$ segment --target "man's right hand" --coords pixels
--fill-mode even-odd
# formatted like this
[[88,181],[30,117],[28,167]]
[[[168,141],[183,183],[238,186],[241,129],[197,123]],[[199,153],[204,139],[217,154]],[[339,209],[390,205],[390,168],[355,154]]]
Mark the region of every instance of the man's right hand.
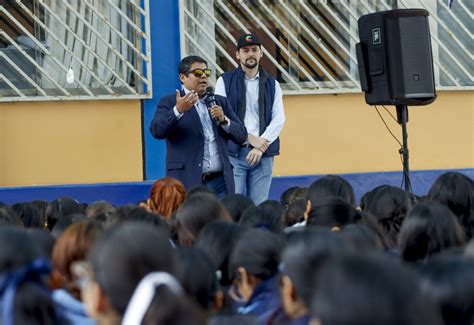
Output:
[[266,139],[259,137],[257,137],[251,134],[248,134],[248,140],[251,146],[255,148],[256,148],[262,152],[265,152],[268,148],[268,142]]
[[180,91],[176,89],[176,109],[177,109],[179,113],[183,113],[189,110],[196,104],[199,99],[198,95],[195,91],[191,91],[186,94],[185,96],[181,96]]

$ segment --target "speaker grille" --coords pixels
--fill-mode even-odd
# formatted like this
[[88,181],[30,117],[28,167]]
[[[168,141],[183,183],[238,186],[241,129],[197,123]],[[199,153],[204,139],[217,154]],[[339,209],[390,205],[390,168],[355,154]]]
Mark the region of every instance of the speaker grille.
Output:
[[413,98],[432,96],[434,92],[434,84],[432,68],[432,63],[431,46],[429,38],[429,27],[427,17],[400,17],[399,20],[401,60],[401,66],[403,70],[403,92],[406,97]]

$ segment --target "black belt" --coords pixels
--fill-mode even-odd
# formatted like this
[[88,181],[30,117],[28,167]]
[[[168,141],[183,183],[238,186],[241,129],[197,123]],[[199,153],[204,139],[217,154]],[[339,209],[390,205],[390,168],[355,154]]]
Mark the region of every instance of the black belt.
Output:
[[217,171],[219,172],[211,172],[203,173],[202,176],[202,181],[205,182],[211,181],[213,179],[223,175],[223,172],[221,171]]

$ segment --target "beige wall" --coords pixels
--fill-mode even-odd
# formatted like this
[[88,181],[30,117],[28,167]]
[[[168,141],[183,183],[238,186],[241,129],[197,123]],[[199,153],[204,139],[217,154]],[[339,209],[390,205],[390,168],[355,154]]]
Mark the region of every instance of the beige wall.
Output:
[[[62,184],[137,181],[142,181],[142,155],[140,102],[136,100],[120,101],[37,102],[27,103],[0,104],[0,186],[12,186],[38,184]],[[366,105],[362,94],[341,95],[314,95],[288,96],[284,98],[287,121],[282,134],[282,153],[276,160],[274,174],[282,176],[327,173],[350,173],[380,171],[397,171],[402,168],[397,151],[399,146],[385,128],[373,107]],[[474,92],[440,92],[436,101],[427,107],[409,107],[410,120],[408,127],[411,170],[461,168],[474,168]],[[380,108],[381,112],[397,137],[401,140],[401,128]],[[387,107],[394,113],[394,107]]]
[[139,100],[127,101],[81,101],[14,103],[8,104],[0,103],[0,186],[10,186],[38,184],[59,184],[134,181],[142,181],[141,117]]
[[[286,96],[284,99],[286,115],[286,124],[281,136],[282,145],[281,154],[276,160],[274,174],[282,176],[327,173],[350,173],[380,171],[397,171],[402,169],[398,152],[399,146],[385,128],[374,107],[366,105],[363,94],[348,94],[346,95],[314,95]],[[474,168],[474,92],[453,92],[439,92],[435,102],[427,106],[409,107],[408,142],[410,153],[410,170],[461,168]],[[396,136],[402,141],[401,128],[380,106],[380,111]],[[396,111],[392,105],[388,108],[396,117]]]

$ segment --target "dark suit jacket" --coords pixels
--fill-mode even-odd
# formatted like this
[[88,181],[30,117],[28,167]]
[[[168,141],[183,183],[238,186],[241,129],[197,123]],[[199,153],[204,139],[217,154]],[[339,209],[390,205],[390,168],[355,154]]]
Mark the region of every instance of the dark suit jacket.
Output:
[[[179,120],[174,113],[173,108],[176,104],[176,94],[171,94],[161,98],[150,127],[151,132],[154,137],[158,139],[165,139],[167,151],[166,162],[167,176],[173,177],[180,180],[188,190],[191,187],[202,183],[202,167],[204,152],[204,137],[203,128],[195,106],[185,113]],[[228,193],[233,194],[235,190],[232,168],[229,160],[228,151],[227,140],[231,140],[242,145],[247,139],[247,132],[245,127],[232,110],[229,103],[225,97],[215,95],[217,104],[223,108],[224,113],[230,120],[230,132],[228,133],[223,130],[221,126],[216,126],[214,122],[212,123],[220,156],[222,161],[223,171]],[[182,90],[182,96],[185,94]]]

